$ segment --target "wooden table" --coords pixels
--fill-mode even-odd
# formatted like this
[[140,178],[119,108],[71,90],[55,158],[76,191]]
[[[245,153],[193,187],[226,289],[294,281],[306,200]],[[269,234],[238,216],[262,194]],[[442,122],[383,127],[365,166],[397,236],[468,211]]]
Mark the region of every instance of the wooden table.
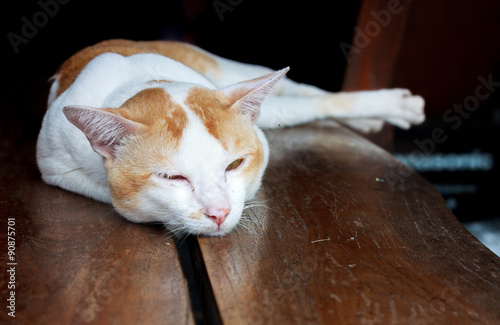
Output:
[[[200,307],[195,303],[200,298],[204,324],[500,324],[500,259],[469,234],[452,214],[437,191],[426,181],[400,164],[388,153],[364,139],[329,122],[320,122],[300,127],[268,132],[272,152],[269,166],[255,204],[249,211],[242,228],[224,237],[214,238],[188,238],[184,243],[190,250],[180,250],[183,258],[190,254],[196,280],[190,280],[189,258],[183,270],[175,242],[163,227],[135,224],[125,221],[111,207],[42,183],[34,157],[35,138],[16,139],[4,134],[1,139],[0,199],[1,255],[0,295],[3,301],[0,324],[187,324],[202,323],[197,317]],[[9,218],[15,218],[16,319],[9,317],[5,301],[9,298],[8,247],[6,232]]]

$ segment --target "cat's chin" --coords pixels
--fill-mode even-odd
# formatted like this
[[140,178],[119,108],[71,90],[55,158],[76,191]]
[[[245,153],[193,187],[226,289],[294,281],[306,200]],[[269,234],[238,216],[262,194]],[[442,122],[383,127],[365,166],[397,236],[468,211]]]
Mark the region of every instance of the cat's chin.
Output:
[[228,229],[218,229],[212,232],[203,232],[199,234],[199,236],[214,237],[222,236],[226,235],[231,232],[234,228],[235,227]]
[[187,235],[194,235],[202,237],[215,237],[227,235],[229,233],[235,228],[234,226],[218,228],[214,227],[214,229],[199,230],[199,229],[195,230],[191,230],[187,229],[181,232],[174,226],[167,224],[165,224],[166,229],[170,231],[174,234],[175,237],[181,237]]

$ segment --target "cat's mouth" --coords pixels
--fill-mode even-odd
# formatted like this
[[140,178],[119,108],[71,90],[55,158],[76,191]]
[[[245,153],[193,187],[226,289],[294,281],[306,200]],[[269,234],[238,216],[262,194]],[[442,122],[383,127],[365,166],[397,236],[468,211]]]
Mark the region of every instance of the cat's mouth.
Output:
[[175,237],[182,237],[186,235],[204,236],[213,237],[225,235],[232,231],[236,224],[233,214],[228,211],[223,211],[217,215],[209,215],[205,213],[200,209],[184,217],[182,217],[175,222],[172,223],[167,221],[165,224],[166,229],[172,232]]
[[224,224],[224,220],[214,220],[212,216],[205,215],[205,218],[210,219],[210,222],[212,222],[212,224],[209,231],[208,228],[206,232],[202,232],[201,235],[210,236],[221,236],[226,234],[230,232],[234,227],[226,224],[225,222]]
[[231,210],[228,206],[224,208],[216,209],[207,209],[205,213],[203,208],[189,214],[187,218],[201,224],[203,224],[199,226],[206,228],[199,233],[199,235],[218,236],[226,234],[231,231],[235,227],[228,224],[227,220],[230,216]]
[[218,228],[212,232],[204,233],[200,234],[203,236],[208,236],[213,237],[222,236],[227,234],[234,228],[232,227],[227,228],[218,226]]

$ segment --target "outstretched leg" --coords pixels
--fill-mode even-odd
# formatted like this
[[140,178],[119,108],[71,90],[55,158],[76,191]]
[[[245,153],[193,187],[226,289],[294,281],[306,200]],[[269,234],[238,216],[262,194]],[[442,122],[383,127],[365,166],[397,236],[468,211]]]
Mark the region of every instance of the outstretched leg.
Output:
[[406,129],[412,124],[421,123],[424,119],[423,107],[425,101],[419,96],[413,96],[408,90],[402,89],[382,89],[384,90],[368,91],[331,93],[310,97],[278,96],[269,97],[262,104],[260,117],[257,124],[263,128],[277,128],[285,126],[291,126],[325,118],[350,119],[362,119],[358,129],[365,126],[369,129],[378,126],[373,124],[373,119],[384,121]]
[[[421,123],[424,119],[424,100],[419,96],[414,96],[406,89],[386,89],[371,91],[331,93],[314,86],[295,82],[285,77],[275,87],[276,93],[264,101],[261,108],[261,115],[257,123],[261,128],[275,128],[296,125],[324,118],[335,118],[361,131],[368,131],[380,128],[385,121],[403,128],[408,128],[412,124]],[[175,42],[143,42],[148,46],[163,54],[181,62],[202,74],[218,87],[222,87],[242,81],[260,77],[275,71],[266,67],[238,62],[217,56],[194,46]]]

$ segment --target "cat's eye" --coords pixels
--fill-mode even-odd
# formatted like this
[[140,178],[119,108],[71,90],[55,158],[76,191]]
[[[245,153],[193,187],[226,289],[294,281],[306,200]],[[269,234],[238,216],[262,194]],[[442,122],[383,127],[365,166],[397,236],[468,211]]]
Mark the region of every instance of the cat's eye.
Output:
[[243,160],[244,159],[238,159],[234,161],[227,166],[226,171],[234,170],[235,169],[240,166]]
[[180,180],[187,179],[181,175],[170,175],[166,173],[162,173],[158,175],[161,178],[175,180]]

